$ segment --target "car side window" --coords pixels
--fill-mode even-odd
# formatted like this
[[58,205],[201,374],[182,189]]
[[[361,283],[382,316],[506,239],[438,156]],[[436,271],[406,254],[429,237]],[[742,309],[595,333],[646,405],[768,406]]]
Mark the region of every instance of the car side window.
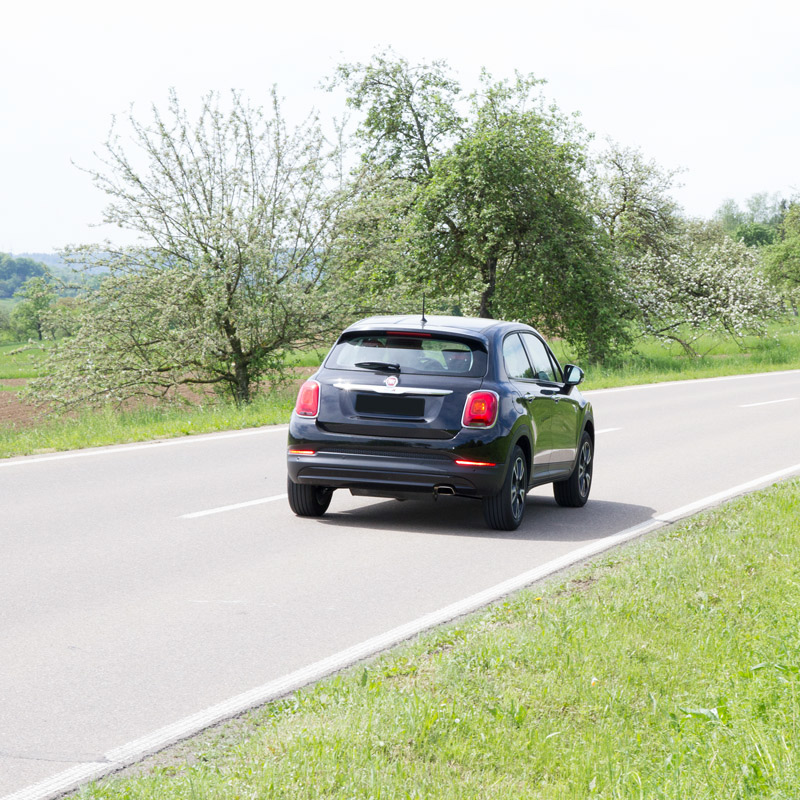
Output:
[[521,336],[525,343],[526,348],[533,364],[534,378],[542,381],[557,382],[556,372],[546,348],[544,344],[539,338],[532,334],[528,333],[522,333]]
[[503,354],[507,373],[510,378],[515,379],[525,379],[529,380],[534,379],[535,375],[532,369],[524,348],[518,334],[513,334],[506,337],[503,343]]

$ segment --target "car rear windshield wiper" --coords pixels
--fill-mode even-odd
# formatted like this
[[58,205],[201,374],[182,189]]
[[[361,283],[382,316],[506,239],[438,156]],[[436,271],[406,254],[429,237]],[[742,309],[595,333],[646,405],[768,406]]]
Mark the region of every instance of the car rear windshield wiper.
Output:
[[355,367],[380,371],[395,372],[400,372],[401,370],[399,364],[395,363],[376,361],[364,361],[355,363]]

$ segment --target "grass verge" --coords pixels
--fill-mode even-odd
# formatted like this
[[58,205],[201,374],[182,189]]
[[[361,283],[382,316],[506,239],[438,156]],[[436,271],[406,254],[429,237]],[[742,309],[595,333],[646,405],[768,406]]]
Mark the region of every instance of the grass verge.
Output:
[[800,546],[800,481],[792,481],[742,499],[608,555],[564,579],[519,594],[456,625],[420,637],[418,641],[209,732],[137,768],[138,774],[108,779],[83,791],[83,798],[247,798],[548,798],[795,798],[800,781],[800,630],[800,572],[794,556]]
[[117,412],[110,408],[99,412],[87,411],[73,418],[52,418],[30,427],[7,426],[0,429],[0,457],[48,452],[205,433],[287,422],[295,401],[295,389],[290,387],[256,398],[250,405],[238,407],[231,403],[220,403],[202,407],[156,407],[127,412]]
[[[586,380],[581,388],[594,389],[658,382],[704,378],[792,369],[800,369],[800,319],[789,318],[783,322],[770,325],[767,335],[762,337],[745,337],[742,350],[735,342],[707,336],[695,343],[697,351],[705,354],[699,357],[688,357],[677,344],[667,347],[654,340],[642,340],[633,352],[612,365],[589,365],[586,369]],[[555,343],[555,352],[562,364],[574,361],[574,354]]]

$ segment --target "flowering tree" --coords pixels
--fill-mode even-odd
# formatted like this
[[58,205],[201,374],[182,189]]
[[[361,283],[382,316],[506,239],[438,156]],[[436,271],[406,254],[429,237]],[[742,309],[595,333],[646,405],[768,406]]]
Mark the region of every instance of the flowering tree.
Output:
[[758,253],[741,242],[697,226],[690,226],[675,242],[671,252],[661,255],[652,251],[628,260],[625,265],[629,277],[628,288],[631,302],[636,306],[642,332],[662,340],[677,342],[688,355],[698,356],[695,345],[703,334],[711,332],[728,336],[740,343],[744,333],[764,333],[766,321],[776,316],[779,309],[779,302],[762,273]]
[[66,253],[67,260],[103,268],[109,273],[97,291],[85,298],[79,332],[53,350],[44,377],[32,385],[36,398],[56,404],[119,402],[138,396],[171,396],[179,385],[213,386],[229,392],[237,402],[246,403],[260,380],[279,373],[285,347],[338,324],[339,304],[320,288],[329,268],[329,245],[343,196],[339,190],[337,165],[314,119],[292,131],[284,124],[274,91],[270,111],[251,107],[235,92],[226,112],[215,94],[205,97],[198,118],[192,121],[173,91],[165,115],[155,109],[147,124],[130,115],[130,138],[125,140],[113,131],[103,150],[103,169],[89,173],[110,200],[104,220],[139,234],[141,245],[119,249],[109,245],[81,247]]

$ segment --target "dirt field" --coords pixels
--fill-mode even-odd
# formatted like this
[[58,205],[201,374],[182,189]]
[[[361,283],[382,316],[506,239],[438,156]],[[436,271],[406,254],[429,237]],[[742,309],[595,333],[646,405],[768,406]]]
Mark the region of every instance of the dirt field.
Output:
[[[27,379],[1,379],[0,384],[0,426],[4,427],[11,426],[24,427],[32,425],[41,418],[42,412],[31,405],[23,402],[18,396],[17,391],[27,383]],[[6,387],[14,387],[15,390],[8,391]]]

